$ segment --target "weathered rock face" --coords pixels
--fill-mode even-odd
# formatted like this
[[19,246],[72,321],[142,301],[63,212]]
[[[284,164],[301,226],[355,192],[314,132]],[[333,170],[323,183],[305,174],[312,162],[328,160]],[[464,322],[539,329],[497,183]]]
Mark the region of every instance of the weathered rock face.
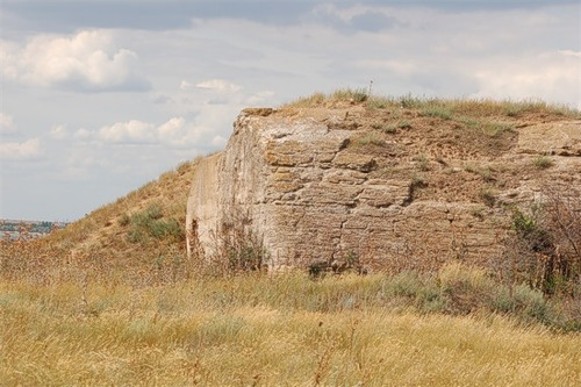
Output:
[[[480,264],[502,255],[504,239],[510,234],[511,214],[510,205],[526,204],[540,195],[546,184],[581,187],[581,121],[555,121],[531,125],[523,120],[511,123],[513,129],[487,133],[481,128],[465,127],[456,121],[424,116],[412,111],[373,110],[353,106],[333,109],[248,109],[242,112],[234,124],[234,132],[225,150],[201,161],[195,172],[188,204],[188,251],[198,251],[207,256],[217,254],[226,234],[236,228],[259,239],[269,254],[271,268],[309,264],[316,260],[342,260],[355,256],[368,264],[385,268],[434,268],[452,257]],[[547,154],[554,164],[543,170],[534,161]]]

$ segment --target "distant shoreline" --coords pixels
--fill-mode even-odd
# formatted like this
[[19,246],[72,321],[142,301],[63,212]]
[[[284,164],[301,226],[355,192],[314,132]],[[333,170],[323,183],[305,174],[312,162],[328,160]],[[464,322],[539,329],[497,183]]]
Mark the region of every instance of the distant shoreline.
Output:
[[61,229],[67,226],[69,222],[36,221],[25,220],[0,219],[0,238],[17,239],[23,236],[34,238],[41,237],[48,234],[55,229]]

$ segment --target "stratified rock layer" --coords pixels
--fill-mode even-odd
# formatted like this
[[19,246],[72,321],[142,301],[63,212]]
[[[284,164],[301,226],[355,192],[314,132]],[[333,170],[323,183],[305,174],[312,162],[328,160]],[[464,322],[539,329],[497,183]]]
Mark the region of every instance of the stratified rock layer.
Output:
[[[271,268],[305,265],[317,260],[342,260],[356,258],[370,265],[385,268],[433,268],[450,259],[459,259],[474,263],[483,263],[502,256],[505,239],[511,232],[511,207],[525,204],[541,197],[544,187],[559,185],[581,187],[581,121],[558,121],[530,125],[525,121],[499,124],[493,132],[455,121],[426,116],[408,110],[366,109],[358,105],[344,108],[282,109],[247,109],[240,114],[234,125],[234,131],[225,150],[201,161],[195,172],[188,204],[188,249],[206,256],[218,254],[228,232],[234,228],[261,241],[269,255]],[[541,169],[538,161],[541,156],[550,158],[552,165]]]

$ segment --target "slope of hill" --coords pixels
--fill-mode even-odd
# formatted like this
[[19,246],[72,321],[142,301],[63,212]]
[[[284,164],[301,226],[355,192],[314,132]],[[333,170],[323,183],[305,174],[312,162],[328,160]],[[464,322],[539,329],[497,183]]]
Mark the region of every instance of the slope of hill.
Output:
[[79,270],[97,276],[136,278],[158,276],[161,268],[168,265],[173,267],[183,256],[185,245],[183,226],[185,222],[185,207],[192,174],[196,160],[182,164],[116,201],[93,211],[81,219],[53,232],[45,237],[28,241],[18,241],[17,246],[5,243],[2,250],[3,256],[18,256],[22,259],[4,259],[3,274],[11,273],[15,276],[31,270],[41,277],[78,275]]

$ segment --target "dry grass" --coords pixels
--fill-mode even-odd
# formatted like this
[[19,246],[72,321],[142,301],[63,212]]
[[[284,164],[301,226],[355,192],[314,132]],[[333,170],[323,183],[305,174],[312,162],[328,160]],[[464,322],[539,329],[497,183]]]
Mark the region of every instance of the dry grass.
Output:
[[561,119],[566,117],[576,119],[581,119],[581,111],[564,105],[550,104],[543,101],[531,100],[514,101],[510,100],[474,99],[452,99],[426,98],[407,95],[401,97],[368,95],[365,89],[340,89],[328,94],[317,92],[310,96],[300,98],[281,106],[285,108],[307,108],[340,106],[346,104],[361,104],[370,109],[411,109],[420,111],[422,115],[441,118],[445,120],[456,119],[462,120],[468,117],[477,117],[522,118],[526,116]]
[[80,271],[107,278],[117,277],[126,282],[131,278],[136,282],[144,282],[144,271],[149,275],[146,282],[171,280],[189,275],[184,267],[185,238],[184,231],[187,198],[196,161],[180,165],[151,182],[121,198],[92,212],[83,218],[43,238],[30,241],[24,239],[13,244],[0,239],[0,272],[4,277],[9,276],[16,278],[28,277],[34,274],[39,282],[53,281],[77,275]]
[[[455,317],[438,314],[420,315],[407,307],[388,306],[388,296],[398,282],[390,282],[384,276],[328,278],[315,282],[308,280],[305,275],[290,274],[274,278],[262,275],[193,280],[172,285],[136,288],[121,285],[99,284],[90,279],[39,286],[20,281],[0,281],[0,340],[1,346],[0,379],[4,385],[265,385],[435,385],[517,385],[548,386],[558,380],[561,385],[574,385],[581,381],[581,337],[577,334],[556,334],[537,324],[524,326],[498,315],[484,313]],[[482,271],[465,274],[462,268],[452,267],[440,274],[440,281],[447,286],[462,283],[473,286],[485,286],[488,280]],[[399,289],[406,289],[399,278]]]

